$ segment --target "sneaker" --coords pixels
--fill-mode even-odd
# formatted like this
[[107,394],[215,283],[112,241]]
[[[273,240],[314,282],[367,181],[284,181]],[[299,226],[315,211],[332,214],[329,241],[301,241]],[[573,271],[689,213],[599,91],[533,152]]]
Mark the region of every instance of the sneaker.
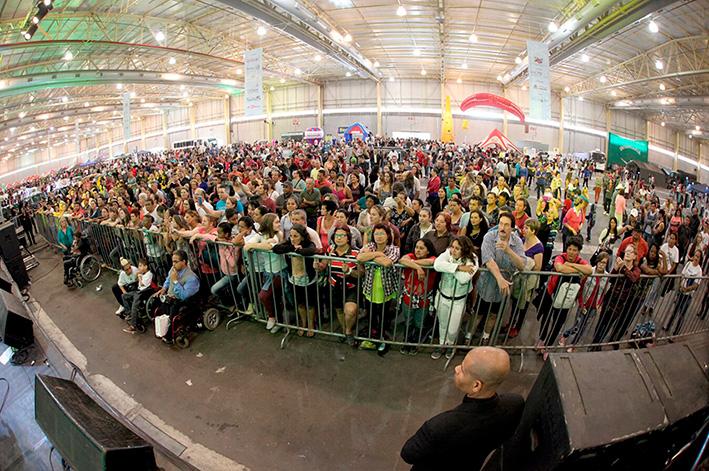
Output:
[[125,312],[125,308],[124,306],[120,306],[118,310],[116,310],[115,314],[119,316],[124,312]]
[[445,354],[446,359],[450,359],[449,360],[454,357],[455,353],[455,349],[447,349],[447,350]]
[[138,333],[138,330],[131,326],[130,326],[123,329],[122,330],[127,333],[132,334]]
[[371,341],[367,340],[360,342],[359,348],[363,350],[375,350],[377,349],[377,345]]
[[350,346],[353,347],[355,346],[355,339],[353,335],[351,334],[347,334],[345,338],[345,343]]
[[410,347],[408,353],[410,356],[414,356],[417,355],[419,351],[418,347]]
[[266,326],[266,330],[270,330],[269,331],[276,325],[276,319],[272,317],[269,317]]
[[249,303],[249,304],[245,310],[240,310],[239,312],[245,315],[249,315],[247,316],[253,315],[254,311],[254,307],[252,303]]
[[408,346],[402,346],[399,351],[403,355],[408,355],[410,350],[410,347]]
[[441,358],[443,354],[442,350],[439,348],[435,348],[431,354],[431,358],[435,360],[437,360]]
[[277,334],[281,329],[281,327],[277,325],[270,330],[271,335],[272,334]]

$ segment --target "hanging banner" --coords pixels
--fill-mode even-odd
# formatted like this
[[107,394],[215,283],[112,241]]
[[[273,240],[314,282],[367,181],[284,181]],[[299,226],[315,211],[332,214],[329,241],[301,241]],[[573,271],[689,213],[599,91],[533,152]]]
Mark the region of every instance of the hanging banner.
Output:
[[530,117],[536,119],[551,120],[551,97],[549,56],[548,47],[545,43],[533,41],[527,41],[527,48],[528,56]]
[[262,49],[258,48],[244,52],[245,76],[245,116],[251,116],[264,114],[263,77],[262,60]]
[[123,134],[124,146],[130,140],[131,136],[131,127],[130,104],[130,93],[124,91],[123,96]]
[[635,161],[648,162],[648,141],[640,140],[633,140],[625,138],[613,133],[609,133],[608,157],[607,159],[608,165],[616,164],[622,166],[624,166],[631,161]]

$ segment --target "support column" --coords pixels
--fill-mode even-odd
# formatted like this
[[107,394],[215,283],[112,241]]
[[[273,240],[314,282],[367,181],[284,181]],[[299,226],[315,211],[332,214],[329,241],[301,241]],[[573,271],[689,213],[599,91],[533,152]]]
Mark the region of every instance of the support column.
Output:
[[324,85],[320,84],[322,85],[318,85],[317,94],[317,126],[324,130],[324,119],[323,115],[324,101]]
[[701,183],[701,170],[702,154],[704,150],[704,146],[702,142],[700,140],[698,143],[699,149],[698,147],[697,168],[697,182]]
[[167,111],[163,110],[161,115],[162,127],[163,142],[163,146],[165,150],[169,150],[170,148],[170,144],[168,134],[168,124]]
[[382,137],[382,109],[381,102],[382,104],[381,89],[381,81],[377,81],[376,84],[376,111],[377,109],[376,135]]
[[81,139],[79,133],[79,124],[77,119],[75,122],[74,129],[75,135],[76,155],[75,164],[80,162],[81,144]]
[[232,141],[231,130],[231,112],[230,114],[231,106],[231,95],[227,95],[224,100],[223,107],[224,116],[225,136],[225,145],[231,145]]
[[[503,128],[502,133],[506,136],[508,136],[508,122],[507,113],[503,111]],[[506,87],[503,87],[503,97],[507,98],[507,93],[508,91]]]
[[265,91],[266,103],[266,130],[267,140],[271,141],[273,138],[273,134],[272,111],[272,98],[270,90]]
[[131,137],[131,110],[130,93],[124,90],[123,97],[123,152],[124,154],[128,153],[128,142]]
[[194,105],[190,105],[189,107],[188,105],[188,110],[190,126],[190,139],[194,139],[193,140],[197,138],[196,131],[196,108]]
[[606,140],[605,151],[606,157],[608,156],[609,148],[609,139],[608,135],[611,131],[612,118],[610,106],[606,105],[605,113],[606,121]]
[[650,141],[651,127],[651,122],[646,120],[646,127],[645,140]]
[[108,145],[108,150],[109,158],[113,157],[113,148],[112,150],[113,143],[112,132],[112,128],[109,128],[107,132],[108,141],[109,147]]
[[146,141],[145,122],[145,118],[143,117],[139,117],[140,128],[141,136],[141,148],[142,150],[146,150]]
[[562,94],[560,97],[560,116],[559,125],[558,148],[558,152],[562,154],[564,153],[564,126],[565,104],[565,98]]
[[676,131],[675,134],[675,139],[674,154],[675,152],[673,163],[673,170],[676,171],[678,170],[678,165],[679,145],[680,135],[678,131]]

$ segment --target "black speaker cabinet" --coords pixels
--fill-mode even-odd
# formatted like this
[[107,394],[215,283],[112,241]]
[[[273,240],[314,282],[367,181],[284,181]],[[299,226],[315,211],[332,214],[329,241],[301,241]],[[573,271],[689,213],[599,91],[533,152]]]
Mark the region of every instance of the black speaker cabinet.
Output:
[[11,277],[7,272],[6,274],[5,268],[0,266],[0,289],[8,293],[12,293],[12,283],[13,281]]
[[80,389],[74,382],[50,376],[37,375],[35,382],[35,418],[47,437],[67,463],[76,471],[122,470],[156,470],[154,453],[151,445],[120,423]]
[[7,345],[11,347],[20,349],[32,344],[34,342],[33,331],[33,322],[29,317],[24,305],[14,295],[3,290],[0,290],[0,340]]
[[6,266],[8,272],[12,278],[21,290],[26,288],[29,284],[29,278],[24,260],[21,256],[20,258],[5,260],[4,262]]
[[0,225],[0,254],[5,261],[16,259],[22,259],[20,246],[15,226],[12,222],[6,222],[1,224]]
[[550,354],[528,396],[521,422],[512,439],[504,445],[503,470],[648,470],[663,469],[665,462],[684,445],[700,427],[709,412],[709,382],[706,369],[707,360],[687,346],[676,344],[651,349],[563,354]]

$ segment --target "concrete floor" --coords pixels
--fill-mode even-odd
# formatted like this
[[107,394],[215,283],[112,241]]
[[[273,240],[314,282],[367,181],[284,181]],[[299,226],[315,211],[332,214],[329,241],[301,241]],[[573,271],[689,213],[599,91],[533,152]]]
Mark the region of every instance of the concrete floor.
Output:
[[[227,332],[223,327],[197,336],[190,348],[183,350],[168,347],[149,334],[131,336],[122,332],[123,322],[114,315],[116,305],[109,287],[116,275],[106,276],[83,289],[69,290],[62,284],[62,272],[58,256],[46,249],[37,255],[41,265],[32,272],[32,294],[62,332],[86,358],[86,373],[108,378],[137,402],[191,440],[253,470],[373,469],[400,470],[409,468],[399,457],[399,452],[406,439],[430,416],[456,406],[462,398],[452,383],[452,367],[443,372],[444,361],[432,361],[427,354],[404,356],[394,350],[381,358],[374,352],[356,351],[334,341],[293,337],[284,351],[279,348],[282,336],[267,333],[261,324],[245,322]],[[526,394],[535,379],[538,363],[527,356],[523,373],[512,373],[502,390]],[[180,438],[168,430],[169,439],[179,451]],[[513,357],[513,369],[519,366],[519,357]],[[95,289],[98,284],[104,285],[100,292]]]

